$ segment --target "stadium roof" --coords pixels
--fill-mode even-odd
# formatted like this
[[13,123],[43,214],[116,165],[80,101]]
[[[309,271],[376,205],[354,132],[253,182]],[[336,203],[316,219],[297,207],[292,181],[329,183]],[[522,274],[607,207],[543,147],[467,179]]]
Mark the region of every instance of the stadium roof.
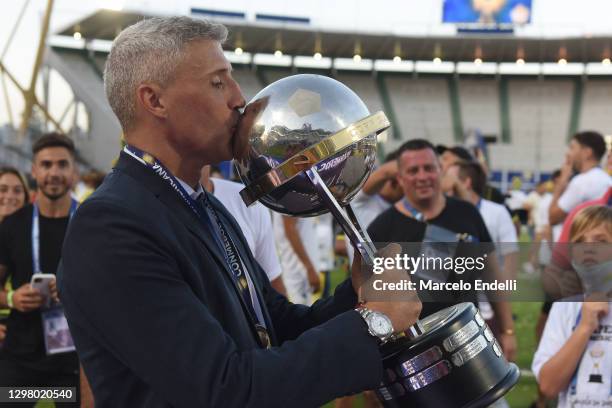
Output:
[[[469,33],[461,33],[451,37],[405,37],[392,35],[321,31],[317,31],[304,24],[275,24],[249,23],[242,20],[238,22],[226,17],[220,20],[230,29],[230,37],[224,48],[232,50],[239,45],[245,52],[272,54],[279,48],[286,55],[311,55],[318,50],[326,57],[337,58],[352,58],[359,47],[361,57],[372,59],[391,59],[396,56],[399,43],[400,55],[405,60],[430,60],[438,56],[446,61],[471,61],[478,57],[489,62],[515,62],[519,57],[528,62],[557,62],[561,57],[570,62],[600,62],[604,58],[612,58],[611,51],[612,37],[553,38],[555,39],[516,37],[511,34]],[[71,37],[77,30],[83,39],[112,40],[123,28],[151,15],[134,12],[103,10],[99,10],[55,34]],[[319,43],[321,50],[315,49]]]

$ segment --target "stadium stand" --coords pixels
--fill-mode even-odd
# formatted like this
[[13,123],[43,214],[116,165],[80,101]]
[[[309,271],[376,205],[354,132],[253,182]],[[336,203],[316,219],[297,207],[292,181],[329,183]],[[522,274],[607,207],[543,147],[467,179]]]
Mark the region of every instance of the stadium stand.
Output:
[[266,85],[293,74],[292,73],[291,69],[287,68],[272,67],[270,68],[263,68],[261,72],[262,77]]
[[262,89],[265,85],[259,79],[255,73],[256,72],[247,66],[235,65],[232,74],[240,86],[244,96],[247,101],[251,100],[253,96]]
[[510,170],[536,169],[550,171],[560,166],[564,157],[569,129],[569,125],[573,92],[573,81],[566,79],[510,79],[508,88],[511,143],[509,149],[505,149],[504,156],[495,158],[495,163],[506,163]]
[[[442,144],[462,144],[466,134],[476,133],[495,137],[496,142],[488,146],[492,172],[547,173],[560,165],[570,134],[581,129],[595,129],[605,134],[612,133],[608,119],[610,111],[608,104],[612,91],[612,81],[605,76],[580,76],[576,74],[543,75],[540,71],[529,74],[470,73],[416,72],[369,71],[331,68],[318,70],[310,68],[262,65],[254,60],[243,59],[234,63],[234,73],[247,101],[268,84],[292,74],[311,72],[332,76],[344,83],[360,96],[370,111],[384,110],[393,125],[380,151],[390,151],[408,139],[420,137]],[[85,159],[94,167],[108,170],[120,135],[120,129],[106,102],[102,87],[102,75],[107,49],[73,50],[56,46],[49,49],[46,62],[66,77],[77,98],[85,104],[90,115],[89,137],[77,141]],[[80,27],[84,35],[108,41],[114,36],[102,23],[107,16],[100,12],[87,18]],[[230,30],[249,30],[248,53],[267,51],[267,29],[230,26]],[[286,54],[307,55],[309,46],[302,40],[292,44],[294,31],[281,30]],[[325,57],[328,52],[347,58],[346,45],[341,37],[335,36],[326,40]],[[451,39],[443,39],[440,43],[447,56],[452,48]],[[499,62],[512,60],[513,56],[501,52]],[[366,40],[385,48],[373,36]],[[127,20],[141,18],[128,13],[123,16]],[[72,28],[68,28],[59,35],[70,36]],[[229,43],[225,50],[230,54],[233,46]],[[535,52],[533,48],[530,43],[525,52]],[[540,58],[552,59],[556,57],[542,54]],[[465,59],[465,51],[454,57]],[[380,56],[388,58],[387,51]],[[424,54],[418,58],[430,58]],[[230,43],[238,40],[231,38]]]
[[497,136],[501,135],[499,93],[498,84],[496,80],[488,78],[475,78],[461,78],[459,81],[459,93],[463,127],[465,131],[473,130],[477,130],[486,135],[493,135]]
[[[572,106],[575,95],[575,81],[568,77],[541,79],[537,77],[511,77],[497,78],[475,75],[463,75],[457,81],[457,107],[459,118],[460,132],[465,133],[476,130],[484,135],[497,136],[497,143],[490,146],[491,163],[504,163],[494,170],[548,172],[560,165],[559,158],[563,156],[571,129],[570,119],[573,109],[578,109],[579,117],[576,126],[610,132],[608,101],[612,93],[612,81],[597,78],[585,81],[583,93],[576,108]],[[409,138],[424,137],[435,143],[458,144],[453,116],[452,75],[427,75],[415,76],[410,73],[378,73],[389,96],[389,103],[394,113],[396,132],[402,136],[397,140],[390,134],[385,150],[391,150]],[[84,102],[91,115],[91,135],[78,143],[92,165],[107,169],[109,164],[87,154],[89,144],[99,157],[116,150],[115,141],[120,130],[103,94],[102,77],[105,55],[100,53],[89,55],[84,52],[56,47],[48,51],[47,63],[65,76],[78,98]],[[256,66],[235,64],[233,73],[239,83],[247,101],[268,84],[297,72],[291,68]],[[370,111],[387,110],[376,78],[371,72],[355,71],[339,71],[333,73],[335,78],[346,84],[360,96]],[[504,139],[504,113],[508,119],[507,140]],[[500,82],[507,82],[506,96],[501,90]],[[330,74],[327,70],[311,71],[323,74]]]
[[608,79],[592,78],[585,83],[582,99],[581,113],[579,125],[580,129],[592,129],[597,130],[605,134],[612,134],[612,123],[610,119],[612,116],[612,106],[609,101],[612,101],[612,81]]
[[386,86],[390,91],[390,98],[403,139],[424,138],[438,144],[454,144],[453,133],[453,128],[449,98],[448,81],[442,77],[424,77],[414,78],[408,75],[398,75],[386,74],[384,80]]
[[379,111],[384,109],[383,103],[371,73],[362,73],[340,72],[335,75],[335,78],[350,88],[360,97],[371,112]]
[[88,110],[90,127],[88,137],[75,140],[77,146],[82,156],[93,167],[103,169],[110,169],[113,160],[116,156],[120,145],[119,139],[121,134],[120,126],[107,101],[104,93],[102,79],[97,69],[98,68],[85,53],[73,50],[66,50],[57,48],[48,48],[45,58],[45,63],[59,72],[71,86],[76,98],[84,103]]

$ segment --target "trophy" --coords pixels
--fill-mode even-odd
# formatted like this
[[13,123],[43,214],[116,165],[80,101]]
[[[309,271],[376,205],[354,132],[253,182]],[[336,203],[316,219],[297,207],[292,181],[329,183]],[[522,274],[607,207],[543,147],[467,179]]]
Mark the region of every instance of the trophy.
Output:
[[316,216],[330,210],[366,263],[371,264],[375,250],[365,230],[360,227],[349,204],[350,200],[356,195],[369,175],[375,162],[377,135],[390,127],[390,123],[383,112],[371,114],[358,96],[346,86],[333,79],[318,75],[305,74],[287,77],[276,82],[259,92],[247,106],[241,120],[240,130],[249,134],[238,136],[237,140],[248,140],[249,144],[241,149],[236,161],[236,169],[246,187],[240,193],[246,205],[259,201],[274,211],[295,216]]
[[[237,172],[245,185],[240,194],[247,205],[258,201],[274,211],[294,216],[308,217],[331,212],[363,259],[365,264],[373,265],[376,249],[357,219],[349,204],[370,174],[375,160],[377,135],[389,128],[390,124],[383,111],[371,114],[358,96],[346,86],[334,79],[318,75],[303,74],[288,77],[277,81],[260,91],[246,107],[233,142],[233,147]],[[518,367],[506,361],[497,342],[472,304],[461,304],[438,312],[420,321],[398,338],[385,344],[381,349],[385,371],[383,382],[375,392],[386,407],[430,406],[484,408],[506,393],[518,380]],[[453,393],[451,400],[447,393]]]
[[605,354],[604,348],[596,346],[588,352],[590,356],[593,361],[593,372],[589,376],[588,382],[592,383],[596,383],[603,384],[603,377],[600,371],[600,362]]

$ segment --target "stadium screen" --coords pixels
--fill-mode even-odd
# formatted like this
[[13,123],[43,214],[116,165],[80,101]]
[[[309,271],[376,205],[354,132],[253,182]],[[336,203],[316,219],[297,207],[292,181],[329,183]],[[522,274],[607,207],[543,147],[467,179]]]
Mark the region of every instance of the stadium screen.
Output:
[[443,23],[471,24],[494,25],[518,25],[530,23],[531,19],[532,0],[444,0]]

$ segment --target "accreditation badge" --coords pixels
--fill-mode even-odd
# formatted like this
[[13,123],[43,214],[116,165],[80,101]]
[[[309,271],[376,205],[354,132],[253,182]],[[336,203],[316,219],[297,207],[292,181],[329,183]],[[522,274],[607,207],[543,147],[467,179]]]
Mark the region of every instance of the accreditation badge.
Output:
[[74,344],[64,312],[62,305],[57,305],[41,311],[46,354],[49,355],[76,351]]

